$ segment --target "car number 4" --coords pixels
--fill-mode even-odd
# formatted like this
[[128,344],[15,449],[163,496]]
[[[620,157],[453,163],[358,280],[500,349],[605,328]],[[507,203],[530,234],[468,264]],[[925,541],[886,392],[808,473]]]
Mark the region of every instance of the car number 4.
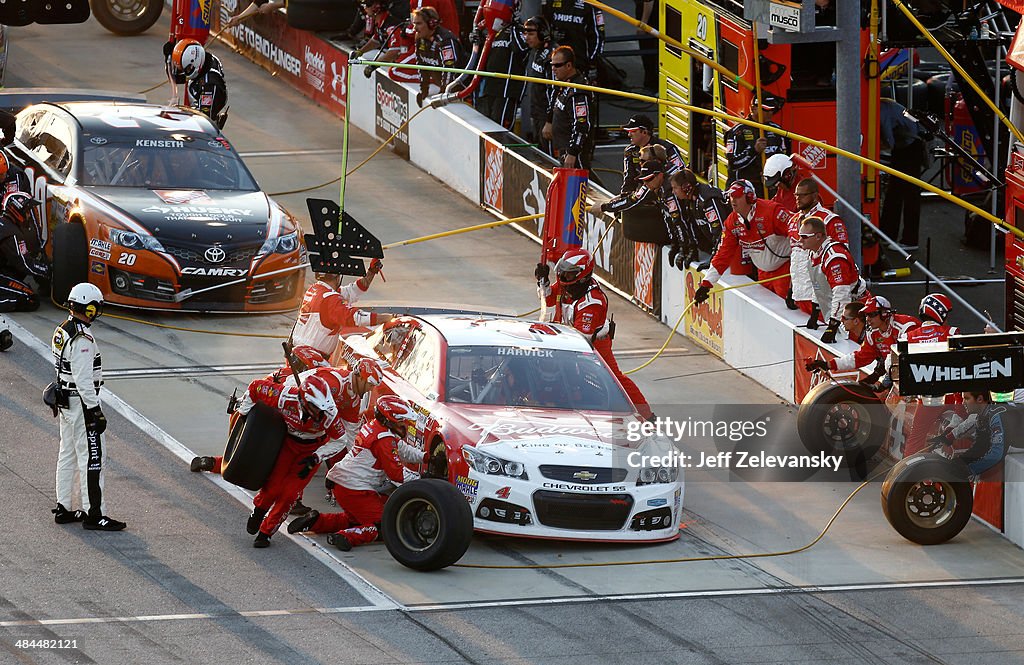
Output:
[[122,253],[118,259],[118,264],[122,264],[124,265],[131,266],[135,264],[137,259],[136,255],[128,253]]

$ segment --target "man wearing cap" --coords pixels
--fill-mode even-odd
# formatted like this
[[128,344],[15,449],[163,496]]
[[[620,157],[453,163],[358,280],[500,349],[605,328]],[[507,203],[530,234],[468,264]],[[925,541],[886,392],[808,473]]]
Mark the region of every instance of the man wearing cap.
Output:
[[[548,120],[543,129],[544,136],[551,140],[554,155],[567,168],[590,168],[594,148],[593,95],[589,91],[573,88],[560,87],[552,94],[548,112]],[[577,70],[575,53],[571,47],[561,46],[552,51],[551,64],[554,77],[560,81],[587,85],[587,79]]]
[[790,284],[789,269],[790,245],[788,235],[788,213],[776,202],[758,197],[751,181],[741,179],[733,183],[727,192],[732,211],[723,226],[722,241],[711,260],[711,264],[694,295],[694,303],[699,305],[708,299],[710,290],[731,263],[738,252],[743,252],[757,269],[759,279],[768,280],[762,285],[785,299]]
[[860,348],[856,351],[830,360],[805,358],[805,370],[810,371],[832,371],[858,369],[876,361],[877,365],[875,369],[862,383],[873,383],[884,374],[884,363],[897,339],[908,331],[919,326],[920,322],[917,318],[907,315],[893,313],[891,303],[883,296],[872,296],[867,299],[861,311],[865,318],[869,327]]
[[660,145],[665,148],[667,155],[665,172],[667,176],[671,176],[685,167],[684,161],[677,147],[669,141],[655,137],[653,133],[653,123],[650,117],[642,114],[638,114],[631,117],[623,127],[628,135],[630,144],[624,149],[623,164],[623,181],[620,194],[627,195],[636,190],[640,185],[637,178],[641,167],[640,150],[647,145]]
[[[763,138],[757,128],[739,123],[728,130],[725,134],[726,151],[729,166],[728,171],[728,179],[730,183],[740,179],[760,184],[762,180],[762,153],[766,158],[776,154],[790,154],[791,148],[789,140],[782,135],[771,132],[765,132]],[[783,102],[779,97],[767,95],[760,106],[763,114],[763,124],[782,129],[779,125],[772,122],[773,114],[782,108]],[[746,120],[757,121],[757,96],[751,100],[750,110]]]
[[619,212],[629,210],[645,202],[658,206],[661,212],[667,235],[671,242],[668,261],[672,265],[684,271],[689,262],[698,260],[698,247],[695,235],[682,214],[682,207],[672,190],[665,166],[662,162],[650,160],[644,162],[637,177],[640,186],[630,193],[622,194],[606,202],[596,202],[590,206],[589,212],[596,215],[605,212]]

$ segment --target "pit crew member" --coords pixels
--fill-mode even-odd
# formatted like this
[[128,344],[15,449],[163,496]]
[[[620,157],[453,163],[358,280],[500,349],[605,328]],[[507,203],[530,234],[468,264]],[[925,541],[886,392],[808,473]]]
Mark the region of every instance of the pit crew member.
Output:
[[966,463],[971,476],[978,476],[997,465],[1005,457],[1007,450],[1003,418],[1007,406],[992,403],[990,392],[962,392],[963,405],[969,415],[962,420],[955,418],[952,427],[932,438],[931,443],[943,445],[943,452],[948,455],[954,455],[952,445],[958,439],[967,438],[972,442],[970,448],[959,454],[959,458]]
[[789,290],[789,266],[790,244],[788,236],[788,215],[783,207],[773,201],[758,198],[752,182],[739,179],[730,186],[727,193],[733,211],[723,225],[722,241],[711,260],[711,264],[694,295],[694,303],[698,305],[707,300],[711,288],[733,261],[736,252],[743,252],[758,270],[758,278],[762,280],[776,278],[762,285],[784,298]]
[[193,39],[182,39],[175,46],[172,52],[171,59],[173,70],[183,75],[186,80],[186,105],[208,116],[218,128],[223,129],[226,123],[228,112],[227,102],[228,96],[223,67],[219,59],[206,51],[200,43]]
[[[417,64],[423,65],[454,68],[463,62],[463,51],[456,35],[442,25],[438,11],[431,6],[417,8],[412,13],[412,25],[417,37],[416,46]],[[458,75],[448,72],[420,71],[420,91],[415,99],[420,106],[426,97],[442,92]]]
[[[767,130],[761,138],[759,129],[738,123],[725,133],[726,150],[728,162],[728,179],[729,183],[742,179],[755,183],[762,183],[762,153],[766,158],[776,154],[791,154],[789,138]],[[764,124],[782,129],[772,120],[773,114],[782,108],[783,100],[773,96],[765,96],[761,106]],[[758,99],[752,98],[747,120],[757,121],[757,109]]]
[[799,227],[800,248],[810,254],[809,271],[816,304],[827,320],[826,328],[821,338],[822,342],[828,344],[834,343],[839,330],[841,313],[847,304],[853,301],[863,301],[870,295],[865,280],[861,277],[855,260],[846,244],[827,237],[826,223],[817,217],[809,216],[802,220]]
[[768,195],[791,213],[797,211],[797,202],[794,192],[798,176],[798,168],[787,154],[777,153],[772,155],[765,161],[763,177]]
[[315,510],[292,521],[288,526],[289,534],[307,531],[330,534],[327,539],[328,543],[346,552],[355,546],[371,543],[379,537],[379,525],[387,495],[380,491],[392,483],[399,484],[418,476],[403,466],[403,461],[417,465],[425,458],[422,452],[404,442],[408,427],[416,421],[416,414],[407,402],[394,395],[383,395],[375,403],[374,417],[362,425],[349,454],[331,468],[327,475],[328,480],[333,481],[332,493],[342,512],[323,515]]
[[[492,77],[481,77],[479,95],[476,102],[476,107],[479,112],[507,129],[512,129],[525,88],[524,82],[511,79]],[[521,32],[521,27],[513,22],[507,24],[493,37],[486,61],[481,69],[488,72],[522,76],[526,74],[529,47],[526,43]]]
[[30,277],[47,285],[50,277],[50,265],[37,254],[32,252],[30,248],[36,245],[30,215],[37,202],[27,193],[15,192],[4,196],[3,212],[0,216],[0,312],[23,311],[33,311],[39,308],[39,300],[34,290],[25,280]]
[[544,0],[541,11],[552,28],[557,44],[571,47],[576,54],[576,63],[581,72],[587,72],[596,66],[597,59],[603,53],[605,36],[604,13],[581,0]]
[[631,116],[623,128],[627,133],[630,144],[624,149],[623,158],[623,182],[620,191],[620,195],[625,196],[631,194],[641,186],[638,178],[641,166],[640,150],[648,145],[660,145],[665,149],[667,157],[664,161],[666,175],[671,176],[685,168],[685,164],[677,147],[669,141],[655,137],[653,133],[654,122],[647,116],[642,114]]
[[789,235],[792,249],[790,258],[791,284],[791,293],[786,305],[792,309],[799,309],[810,315],[807,325],[808,329],[817,330],[820,312],[814,297],[814,285],[811,277],[813,273],[809,251],[801,247],[800,226],[805,219],[816,218],[823,222],[829,239],[848,244],[849,240],[845,224],[840,217],[822,205],[818,185],[814,179],[807,178],[800,181],[794,190],[797,203],[796,212],[789,218]]
[[699,182],[695,174],[689,169],[684,169],[671,176],[670,180],[673,193],[679,201],[691,202],[691,205],[685,207],[685,214],[691,218],[691,227],[695,232],[699,248],[703,251],[713,254],[721,241],[723,221],[729,216],[730,210],[724,193],[718,188]]
[[[533,16],[525,22],[523,32],[525,42],[530,49],[527,62],[527,75],[534,78],[549,80],[553,77],[550,56],[557,45],[553,41],[550,26],[544,16]],[[547,112],[553,92],[552,86],[532,81],[527,84],[527,92],[532,132],[530,139],[537,142],[541,151],[550,154],[550,144],[548,138],[544,137],[542,130],[547,120]]]
[[[547,121],[542,131],[544,137],[550,140],[554,156],[567,168],[590,168],[594,150],[593,94],[588,91],[574,88],[559,87],[550,96]],[[571,47],[560,46],[551,53],[551,64],[553,75],[558,81],[582,84],[588,84],[587,79],[576,69],[576,57]]]
[[550,267],[545,263],[538,264],[535,273],[538,283],[538,293],[542,301],[542,319],[571,326],[589,338],[594,348],[605,361],[643,418],[652,418],[653,414],[647,401],[638,387],[617,365],[612,349],[615,327],[614,321],[608,317],[608,304],[606,295],[593,277],[594,262],[590,253],[582,248],[574,248],[565,252],[555,266],[556,283],[551,284],[549,280]]

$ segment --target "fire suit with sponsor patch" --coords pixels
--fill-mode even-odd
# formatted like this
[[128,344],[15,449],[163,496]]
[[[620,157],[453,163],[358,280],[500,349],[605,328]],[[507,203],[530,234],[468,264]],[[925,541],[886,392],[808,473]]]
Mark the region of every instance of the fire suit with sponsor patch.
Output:
[[[547,139],[543,138],[541,131],[548,118],[547,114],[553,92],[553,86],[530,81],[526,87],[529,98],[530,117],[535,140],[543,152],[550,153],[550,145]],[[553,76],[550,61],[550,56],[557,44],[550,42],[530,51],[527,63],[527,75],[533,78],[551,80]]]
[[[463,62],[463,52],[457,36],[443,26],[438,26],[431,39],[417,39],[416,44],[417,64],[440,67],[449,67],[454,68]],[[420,92],[417,96],[417,102],[421,105],[426,97],[443,91],[458,75],[448,72],[420,71]]]
[[791,273],[792,299],[798,302],[814,300],[814,285],[811,279],[812,271],[810,252],[800,246],[799,230],[802,223],[811,217],[823,220],[828,238],[848,245],[849,239],[845,224],[840,217],[819,203],[809,211],[798,211],[789,218],[788,231],[791,246],[790,267]]
[[32,288],[24,280],[29,277],[46,280],[50,274],[50,266],[41,260],[30,249],[31,239],[27,237],[24,227],[13,222],[5,216],[0,215],[0,312],[21,311],[33,311],[39,308],[39,301]]
[[[477,110],[506,129],[511,129],[526,85],[521,81],[491,77],[483,77],[480,86],[480,95],[477,101]],[[513,75],[525,75],[529,50],[522,36],[519,24],[511,23],[503,27],[493,38],[487,59],[482,68],[485,71]]]
[[629,210],[644,204],[655,206],[660,210],[667,234],[672,244],[685,256],[692,254],[696,258],[697,248],[697,237],[691,225],[692,219],[683,216],[683,209],[678,199],[673,193],[668,178],[664,177],[661,188],[653,189],[643,184],[631,192],[617,196],[601,206],[601,211],[615,213]]
[[59,388],[68,397],[66,402],[57,401],[60,430],[60,443],[56,471],[56,501],[69,509],[72,505],[73,483],[77,472],[82,508],[92,518],[99,518],[107,513],[103,496],[105,451],[95,415],[100,406],[99,393],[102,382],[102,364],[100,351],[87,323],[71,317],[55,329],[51,344]]
[[[725,133],[726,152],[728,163],[728,183],[741,179],[747,179],[759,188],[762,181],[762,153],[756,152],[755,145],[760,135],[758,129],[742,124],[736,124]],[[764,132],[767,145],[763,153],[765,159],[774,154],[782,154],[787,155],[791,153],[789,140],[782,135],[771,132]],[[773,122],[768,122],[764,124],[782,129],[779,125]],[[747,120],[757,120],[749,116]]]
[[306,346],[314,348],[328,360],[338,345],[338,334],[346,327],[364,327],[377,325],[377,318],[375,314],[356,309],[350,306],[356,302],[364,291],[357,281],[335,290],[331,285],[318,280],[305,293],[292,335],[292,342],[295,347]]
[[378,527],[387,497],[381,490],[391,483],[400,484],[418,476],[403,466],[403,461],[412,464],[419,464],[423,457],[423,452],[406,443],[376,419],[372,419],[361,427],[349,454],[328,471],[327,479],[333,483],[332,493],[342,512],[330,514],[321,514],[309,529],[317,533],[343,533],[352,546],[372,542],[378,538]]
[[722,234],[722,225],[731,212],[724,194],[720,189],[704,183],[698,182],[696,188],[696,196],[688,213],[692,214],[699,248],[704,252],[714,253],[721,242]]
[[316,471],[319,460],[302,479],[298,474],[305,469],[304,459],[319,452],[322,447],[342,438],[345,432],[344,420],[339,416],[329,423],[321,424],[304,419],[300,403],[298,390],[294,383],[280,383],[267,379],[257,379],[250,384],[237,409],[238,414],[247,414],[258,401],[277,410],[283,417],[287,430],[278,458],[267,480],[256,495],[253,502],[255,509],[264,515],[259,531],[269,537],[276,532]]
[[[904,457],[925,450],[928,445],[927,439],[931,429],[946,409],[944,405],[953,405],[963,402],[958,393],[941,396],[922,396],[914,415],[912,426],[904,447]],[[960,334],[958,327],[943,325],[931,320],[924,320],[919,326],[906,331],[899,339],[912,344],[927,343],[939,343],[947,341],[950,336]]]
[[[593,97],[589,91],[570,88],[560,88],[551,94],[551,101],[548,112],[548,119],[552,126],[552,148],[555,156],[561,160],[567,155],[572,155],[577,159],[576,168],[590,168],[594,150]],[[587,79],[578,71],[568,82],[587,84]]]
[[755,200],[745,219],[736,212],[732,211],[723,226],[722,241],[711,260],[711,265],[704,276],[702,284],[709,287],[717,282],[724,271],[729,268],[738,251],[744,253],[757,269],[759,280],[782,276],[762,285],[784,298],[789,290],[789,266],[790,244],[788,236],[788,213],[776,202],[759,198]]
[[644,395],[636,385],[619,367],[612,351],[614,324],[609,320],[607,298],[600,286],[590,277],[590,284],[581,297],[575,298],[568,294],[560,283],[548,284],[545,280],[538,284],[538,291],[545,304],[545,318],[553,322],[571,326],[590,339],[594,348],[606,363],[642,416],[648,419],[653,413]]
[[582,0],[543,0],[542,12],[552,29],[555,41],[559,44],[572,47],[576,58],[576,68],[582,72],[586,72],[592,67],[596,66],[596,61],[603,51],[605,38],[605,29],[603,12],[587,4]]
[[854,258],[845,243],[827,239],[816,252],[811,254],[811,270],[814,295],[820,311],[826,320],[839,321],[846,305],[853,301],[863,301],[869,294],[865,280],[861,277]]
[[202,113],[210,118],[218,128],[223,129],[227,118],[227,107],[228,93],[222,64],[216,56],[207,51],[202,69],[198,75],[193,79],[188,80],[186,87],[187,95],[187,106]]
[[965,438],[971,440],[971,447],[958,457],[967,464],[970,475],[978,476],[1001,462],[1008,450],[1005,434],[1003,415],[1009,407],[1002,404],[987,404],[980,413],[973,413],[961,420],[957,416],[952,420],[953,427],[948,433],[954,440]]

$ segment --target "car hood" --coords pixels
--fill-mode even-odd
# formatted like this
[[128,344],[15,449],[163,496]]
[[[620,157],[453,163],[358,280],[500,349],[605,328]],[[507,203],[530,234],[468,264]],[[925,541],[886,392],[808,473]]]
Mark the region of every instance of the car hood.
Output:
[[[120,213],[134,220],[155,236],[166,240],[234,243],[265,238],[269,224],[282,215],[272,214],[272,206],[276,207],[263,192],[237,192],[210,190],[152,190],[111,187],[88,187],[84,191],[100,199]],[[283,228],[270,231],[275,235],[289,232],[294,229]]]
[[492,446],[511,447],[529,454],[531,450],[545,455],[547,449],[610,451],[614,449],[635,447],[636,443],[630,442],[627,436],[631,423],[641,422],[636,416],[628,414],[615,414],[599,412],[563,411],[548,409],[463,405],[453,406],[449,404],[454,416],[453,420],[460,432],[472,444],[487,450]]

